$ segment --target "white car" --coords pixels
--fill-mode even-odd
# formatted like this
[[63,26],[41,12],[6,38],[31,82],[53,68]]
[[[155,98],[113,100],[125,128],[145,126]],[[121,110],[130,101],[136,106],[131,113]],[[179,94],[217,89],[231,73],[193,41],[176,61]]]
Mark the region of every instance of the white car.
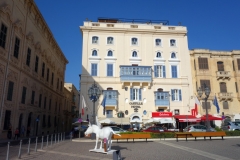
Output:
[[[184,129],[182,130],[185,132],[206,132],[207,129],[206,126],[197,124],[193,124],[195,125],[190,125],[188,126]],[[211,132],[215,132],[216,130],[213,128],[211,127],[209,128]]]
[[112,128],[115,133],[127,132],[128,131],[124,130],[121,128],[114,126],[108,126]]

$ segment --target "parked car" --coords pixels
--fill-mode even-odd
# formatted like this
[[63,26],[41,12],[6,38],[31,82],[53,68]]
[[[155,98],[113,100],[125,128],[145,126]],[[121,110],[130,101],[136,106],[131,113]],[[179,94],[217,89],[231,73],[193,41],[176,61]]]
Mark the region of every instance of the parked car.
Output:
[[157,133],[164,132],[164,129],[162,127],[156,126],[151,126],[153,127],[148,127],[148,128],[143,130],[143,132],[150,132]]
[[[190,125],[183,129],[184,132],[206,132],[207,128],[206,126],[197,124],[193,124],[195,125]],[[216,130],[214,128],[210,127],[210,131],[215,132]]]
[[128,131],[124,130],[121,128],[114,126],[108,126],[112,128],[115,133],[127,132]]
[[240,131],[240,122],[232,122],[228,121],[230,122],[224,122],[223,127],[222,125],[222,130],[231,131]]

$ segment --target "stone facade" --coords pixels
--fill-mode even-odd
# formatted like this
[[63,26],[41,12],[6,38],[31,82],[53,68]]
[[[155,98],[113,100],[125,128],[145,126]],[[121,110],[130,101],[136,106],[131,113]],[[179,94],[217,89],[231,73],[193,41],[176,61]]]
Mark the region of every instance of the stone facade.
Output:
[[63,128],[60,124],[63,120],[64,88],[64,81],[66,65],[68,62],[54,38],[50,30],[33,0],[2,0],[0,3],[0,25],[1,29],[0,52],[0,114],[0,138],[6,138],[8,128],[11,124],[13,132],[17,128],[23,126],[30,129],[30,136],[64,131]]
[[[239,105],[240,95],[239,91],[240,81],[240,50],[226,51],[216,51],[205,49],[194,49],[190,51],[191,60],[192,76],[193,84],[195,84],[193,88],[194,93],[197,95],[197,88],[202,87],[204,83],[210,87],[211,91],[210,95],[208,99],[209,114],[220,116],[224,115],[226,118],[230,118],[232,120],[240,120],[240,109]],[[213,105],[213,101],[216,96],[219,104],[220,112],[218,113],[215,105]],[[200,114],[202,115],[206,113],[206,109],[203,103],[199,109]],[[219,122],[217,125],[221,125],[219,121],[216,121],[216,123]],[[205,95],[203,95],[201,99],[205,97]]]

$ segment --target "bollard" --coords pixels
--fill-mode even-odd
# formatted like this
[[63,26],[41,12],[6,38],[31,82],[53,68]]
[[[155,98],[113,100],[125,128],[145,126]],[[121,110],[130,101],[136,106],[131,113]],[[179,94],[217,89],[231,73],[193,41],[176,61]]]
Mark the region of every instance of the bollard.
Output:
[[36,137],[36,143],[35,148],[35,152],[37,152],[37,147],[38,137]]
[[30,143],[31,139],[29,138],[28,151],[27,153],[29,156],[30,152]]
[[65,141],[65,131],[64,134],[63,140]]
[[61,142],[62,140],[62,132],[61,134]]
[[19,151],[18,158],[21,159],[21,152],[22,140],[20,140],[20,144]]
[[51,147],[52,145],[53,133],[51,136]]
[[48,147],[48,134],[47,137],[47,142],[46,147]]
[[10,142],[8,142],[8,146],[7,151],[6,160],[9,160],[9,150]]
[[70,136],[70,141],[72,141],[73,133],[71,131]]
[[56,143],[56,132],[55,134],[55,145]]
[[58,134],[58,144],[59,142],[59,132]]
[[42,139],[41,150],[43,149],[43,139],[44,137],[42,135]]

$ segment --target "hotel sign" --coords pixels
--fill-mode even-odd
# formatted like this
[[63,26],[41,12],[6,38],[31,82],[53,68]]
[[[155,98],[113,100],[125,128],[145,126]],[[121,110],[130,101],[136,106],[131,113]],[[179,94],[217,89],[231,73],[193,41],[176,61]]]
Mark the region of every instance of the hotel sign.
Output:
[[143,102],[129,102],[129,105],[143,105]]
[[172,117],[172,112],[152,112],[152,117]]

